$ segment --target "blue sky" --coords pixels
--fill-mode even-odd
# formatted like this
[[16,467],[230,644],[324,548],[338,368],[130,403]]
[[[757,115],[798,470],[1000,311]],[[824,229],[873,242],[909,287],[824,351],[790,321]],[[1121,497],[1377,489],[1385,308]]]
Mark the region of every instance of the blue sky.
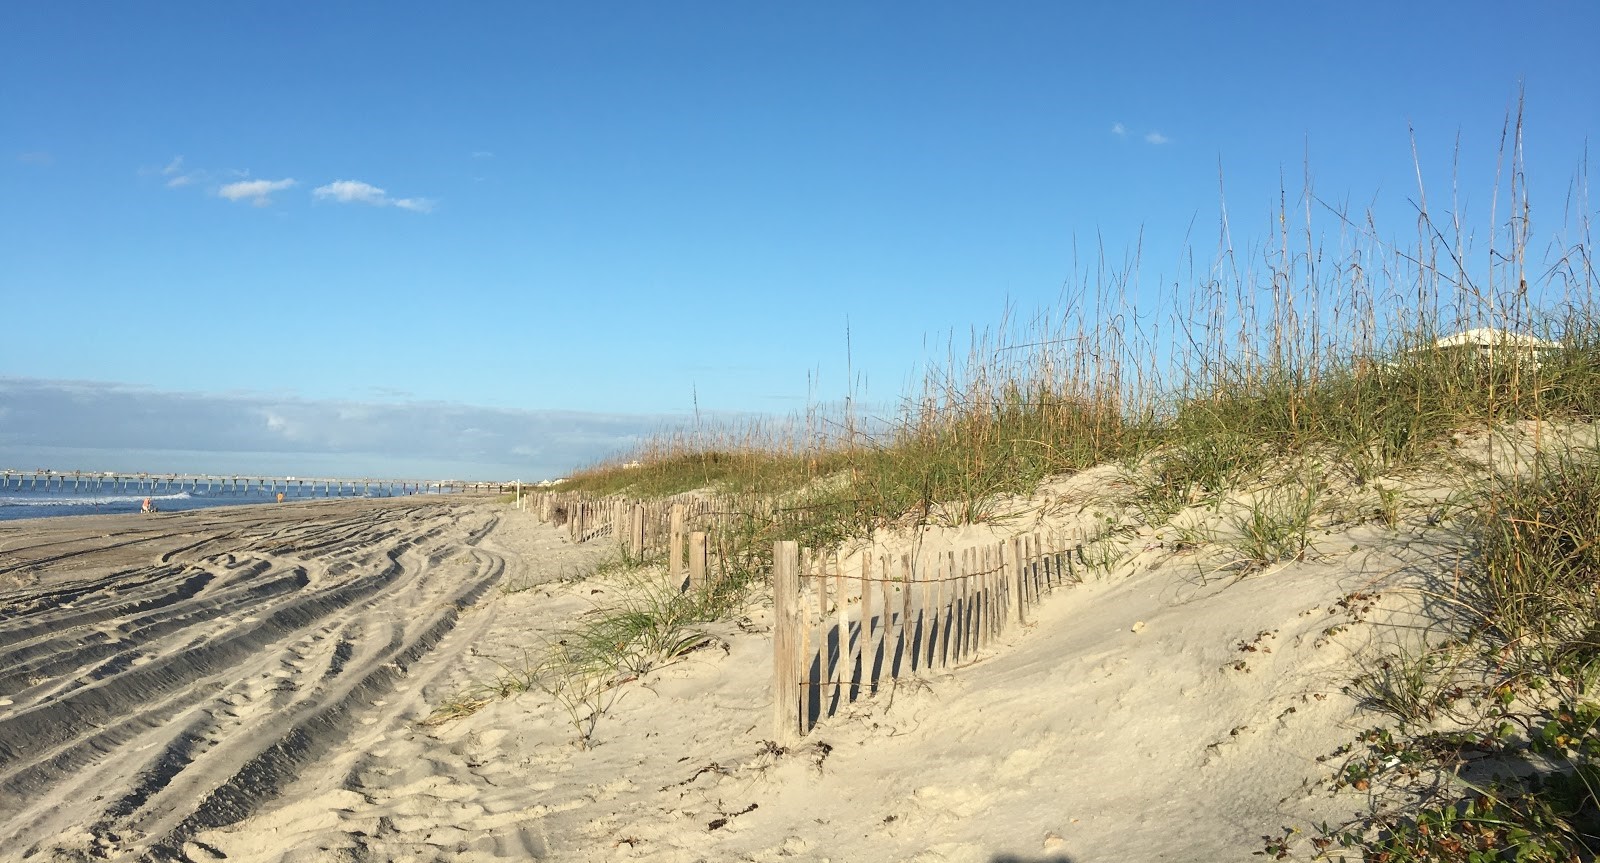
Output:
[[[890,403],[916,379],[929,343],[997,322],[1005,309],[1050,306],[1101,245],[1118,261],[1142,241],[1141,284],[1173,283],[1188,239],[1202,258],[1215,254],[1221,166],[1235,237],[1266,234],[1282,175],[1295,195],[1308,157],[1320,197],[1374,209],[1398,236],[1415,234],[1409,123],[1431,184],[1446,190],[1458,135],[1465,202],[1486,211],[1503,118],[1524,85],[1536,206],[1554,218],[1600,120],[1600,4],[1556,1],[1511,11],[1502,3],[801,3],[229,3],[96,4],[16,1],[0,6],[0,379],[0,465],[228,471],[243,452],[286,474],[311,457],[362,464],[362,473],[539,477],[563,472],[692,410],[786,413],[846,392],[846,337],[867,398]],[[63,448],[61,398],[116,403],[112,393],[248,416],[270,432],[274,408],[326,426],[280,442],[240,434],[235,422],[205,421],[168,447],[106,417],[95,435]],[[428,430],[426,447],[357,429],[380,420]],[[582,415],[607,431],[550,447],[550,418],[577,429]]]

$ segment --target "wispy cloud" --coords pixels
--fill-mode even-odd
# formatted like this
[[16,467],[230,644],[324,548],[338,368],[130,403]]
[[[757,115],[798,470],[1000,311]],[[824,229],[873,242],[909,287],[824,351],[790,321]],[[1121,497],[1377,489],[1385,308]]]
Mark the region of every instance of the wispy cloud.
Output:
[[42,151],[31,151],[18,154],[17,159],[20,163],[43,167],[52,165],[54,162],[54,157],[50,153]]
[[352,180],[338,180],[313,190],[313,198],[344,204],[358,203],[381,207],[390,206],[421,213],[430,212],[435,204],[432,200],[424,198],[394,198],[389,196],[384,189],[364,182]]
[[[148,166],[139,168],[138,175],[158,177],[166,188],[179,189],[203,185],[211,185],[214,191],[219,191],[213,184],[229,180],[242,181],[249,177],[249,172],[236,169],[217,170],[194,167],[188,164],[185,155],[176,155],[162,167]],[[239,200],[241,196],[233,195],[221,195],[232,200]]]
[[480,160],[485,159],[490,159],[494,158],[494,152],[483,150],[477,150],[470,154],[471,158]]
[[166,186],[170,188],[177,188],[190,185],[200,178],[199,172],[185,172],[184,167],[184,156],[175,156],[161,171],[161,175],[167,177]]
[[[1150,131],[1143,136],[1143,140],[1152,145],[1162,145],[1170,142],[1170,138],[1158,131]],[[1123,123],[1119,121],[1112,124],[1110,131],[1113,135],[1124,138],[1128,137],[1130,129]]]
[[297,185],[297,181],[290,178],[275,180],[247,180],[226,184],[217,191],[219,196],[231,201],[247,201],[255,206],[262,207],[272,204],[271,195]]

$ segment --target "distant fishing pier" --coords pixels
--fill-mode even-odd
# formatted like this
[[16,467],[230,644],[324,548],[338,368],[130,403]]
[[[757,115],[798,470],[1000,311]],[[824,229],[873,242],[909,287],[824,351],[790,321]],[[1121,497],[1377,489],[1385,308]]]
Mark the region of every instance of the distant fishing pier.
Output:
[[139,473],[37,470],[33,471],[0,470],[0,490],[158,494],[200,491],[219,494],[283,494],[294,497],[391,496],[466,492],[498,493],[512,484],[450,480],[416,480],[327,478],[160,473]]

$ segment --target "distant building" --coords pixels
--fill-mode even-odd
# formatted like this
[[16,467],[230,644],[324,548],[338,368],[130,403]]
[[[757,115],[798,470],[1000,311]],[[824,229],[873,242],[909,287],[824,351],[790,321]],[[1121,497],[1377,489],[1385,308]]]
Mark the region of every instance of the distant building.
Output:
[[1417,350],[1454,349],[1470,352],[1485,360],[1494,360],[1497,354],[1504,359],[1529,361],[1534,368],[1538,367],[1545,355],[1562,347],[1560,343],[1527,335],[1489,328],[1474,328],[1436,340],[1431,347]]

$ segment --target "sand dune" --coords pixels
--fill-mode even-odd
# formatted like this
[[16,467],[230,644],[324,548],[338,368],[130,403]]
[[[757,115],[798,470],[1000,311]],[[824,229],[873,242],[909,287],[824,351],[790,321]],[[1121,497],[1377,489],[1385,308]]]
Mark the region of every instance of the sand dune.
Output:
[[[975,665],[898,685],[831,718],[789,748],[770,743],[770,636],[764,604],[754,601],[740,620],[713,625],[714,645],[620,687],[588,750],[575,747],[571,716],[549,696],[533,691],[437,726],[423,722],[443,700],[488,679],[591,608],[631,589],[620,576],[565,579],[596,564],[604,543],[575,546],[528,514],[485,503],[397,500],[10,525],[0,535],[0,604],[0,856],[7,860],[482,861],[506,859],[712,861],[1112,861],[1245,859],[1283,825],[1348,815],[1361,801],[1317,788],[1330,769],[1319,761],[1367,721],[1342,689],[1352,654],[1424,620],[1403,589],[1439,575],[1451,553],[1418,534],[1361,527],[1320,538],[1315,556],[1247,578],[1208,577],[1191,555],[1138,534],[1121,537],[1129,554],[1116,573],[1059,592]],[[1018,506],[1050,515],[1053,532],[1092,531],[1099,514],[1052,505],[1083,490],[1057,486]],[[998,525],[879,542],[970,542]],[[1086,488],[1105,484],[1090,473],[1075,481]]]

